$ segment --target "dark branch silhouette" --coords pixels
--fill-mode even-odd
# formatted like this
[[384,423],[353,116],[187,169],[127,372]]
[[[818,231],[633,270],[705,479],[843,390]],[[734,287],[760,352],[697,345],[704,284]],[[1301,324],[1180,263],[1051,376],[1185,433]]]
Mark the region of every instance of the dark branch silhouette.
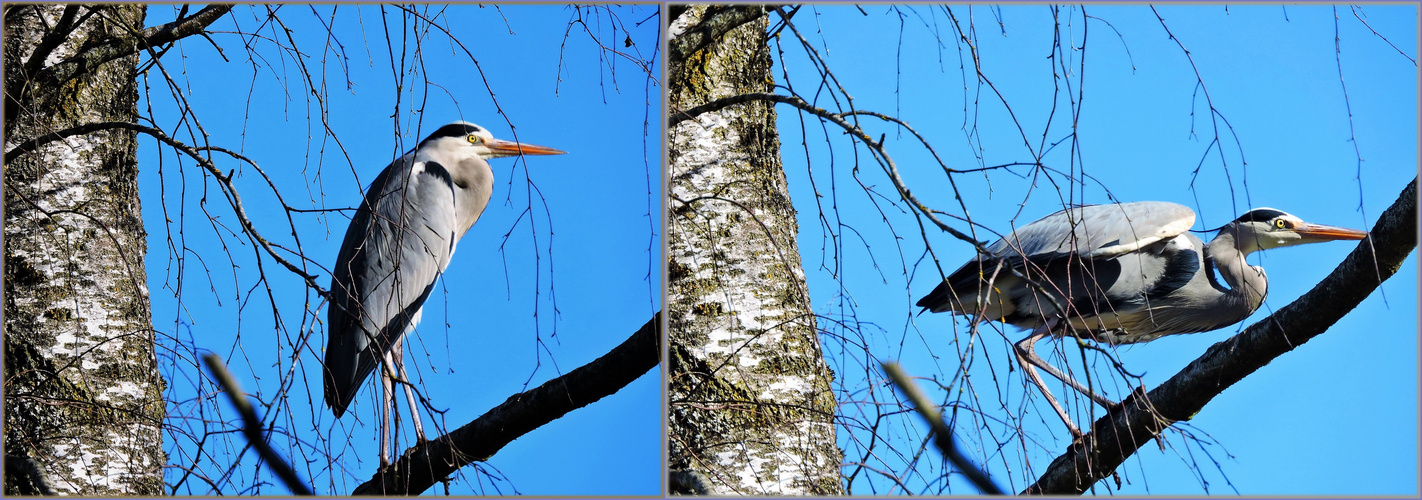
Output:
[[661,356],[662,316],[660,311],[623,343],[601,357],[564,375],[549,381],[534,389],[514,395],[482,416],[443,436],[410,448],[394,463],[354,490],[352,495],[417,495],[464,466],[477,461],[485,461],[515,439],[574,410],[586,406],[618,391],[656,366]]
[[943,419],[942,414],[897,363],[887,362],[882,364],[882,368],[891,380],[911,401],[919,414],[924,417],[932,429],[935,444],[945,457],[984,494],[999,495],[1005,494],[988,476],[984,470],[961,452],[953,436],[952,430]]

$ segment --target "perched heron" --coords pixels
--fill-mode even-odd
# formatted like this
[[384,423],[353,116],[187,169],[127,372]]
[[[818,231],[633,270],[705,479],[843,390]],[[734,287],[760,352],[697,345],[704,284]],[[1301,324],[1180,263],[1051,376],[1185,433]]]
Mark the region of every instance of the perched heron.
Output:
[[1264,269],[1246,263],[1246,255],[1259,250],[1335,240],[1359,240],[1368,235],[1363,231],[1308,223],[1292,215],[1272,208],[1253,209],[1218,229],[1218,235],[1207,244],[1186,230],[1194,225],[1195,213],[1183,205],[1163,201],[1084,206],[1060,211],[1022,227],[988,247],[988,254],[980,255],[951,274],[917,305],[933,312],[949,312],[995,320],[1031,330],[1031,334],[1013,346],[1017,360],[1076,438],[1083,435],[1042,382],[1035,365],[1106,408],[1116,405],[1037,357],[1033,344],[1045,337],[1070,335],[1112,345],[1145,342],[1167,335],[1211,331],[1243,321],[1261,305],[1268,291]]
[[402,337],[420,322],[422,306],[453,254],[458,241],[478,219],[490,200],[494,176],[487,159],[523,155],[553,155],[565,153],[557,149],[496,139],[483,127],[461,121],[442,126],[383,170],[370,185],[347,230],[333,272],[328,323],[329,338],[325,356],[324,385],[325,400],[338,419],[345,413],[360,386],[378,365],[382,366],[381,466],[389,464],[392,377],[396,377],[404,387],[418,440],[425,441],[414,393],[403,367]]

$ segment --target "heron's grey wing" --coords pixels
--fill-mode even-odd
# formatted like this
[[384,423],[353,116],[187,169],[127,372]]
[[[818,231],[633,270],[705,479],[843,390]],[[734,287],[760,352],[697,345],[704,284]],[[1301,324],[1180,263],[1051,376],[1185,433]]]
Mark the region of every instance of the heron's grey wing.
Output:
[[1254,311],[1251,307],[1221,308],[1214,306],[1222,296],[1227,296],[1229,290],[1215,279],[1211,259],[1205,258],[1205,244],[1193,234],[1186,233],[1172,240],[1157,252],[1140,252],[1131,256],[1141,260],[1142,275],[1147,278],[1138,297],[1119,297],[1123,304],[1120,309],[1133,310],[1119,318],[1123,331],[1129,333],[1123,337],[1098,339],[1111,343],[1133,343],[1149,341],[1164,335],[1210,331],[1243,321]]
[[1188,207],[1170,202],[1147,201],[1130,203],[1083,206],[1057,212],[1022,227],[991,246],[990,250],[1000,258],[1015,255],[1031,258],[1072,253],[1091,258],[1115,255],[1134,251],[1151,244],[1184,233],[1194,224],[1195,214]]
[[379,364],[381,358],[406,331],[418,323],[422,306],[452,255],[457,230],[453,184],[447,171],[435,162],[416,162],[408,171],[402,166],[413,159],[408,156],[386,169],[372,184],[347,233],[333,272],[332,305],[328,312],[329,334],[326,361],[325,399],[339,419],[363,382]]
[[[991,255],[979,255],[952,273],[932,292],[919,301],[918,305],[936,312],[962,309],[955,303],[977,301],[981,297],[1000,297],[999,292],[1025,287],[1027,283],[1005,271],[1009,269],[1025,270],[1029,261],[1040,269],[1057,259],[1073,254],[1089,259],[1103,259],[1126,254],[1183,233],[1194,224],[1195,215],[1188,207],[1168,202],[1137,202],[1133,203],[1083,206],[1060,211],[1028,224],[988,246]],[[1013,304],[1000,303],[992,306],[988,315],[994,319],[1012,314]],[[986,282],[995,275],[994,290],[985,290]]]
[[1155,338],[1152,333],[1162,331],[1178,332],[1175,309],[1182,305],[1189,305],[1189,285],[1205,280],[1201,268],[1203,264],[1203,243],[1191,233],[1183,234],[1145,246],[1141,250],[1107,257],[1071,261],[1059,259],[1046,267],[1047,281],[1056,284],[1066,283],[1071,288],[1069,300],[1063,300],[1069,307],[1067,316],[1075,328],[1098,332],[1097,340],[1113,344],[1138,342]]

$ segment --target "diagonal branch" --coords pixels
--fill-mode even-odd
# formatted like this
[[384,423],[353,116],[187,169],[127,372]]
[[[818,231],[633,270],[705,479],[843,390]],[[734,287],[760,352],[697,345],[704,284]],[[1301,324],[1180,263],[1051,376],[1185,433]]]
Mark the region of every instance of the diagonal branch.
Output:
[[467,464],[487,460],[512,441],[574,410],[588,405],[616,392],[658,365],[662,351],[662,313],[658,312],[627,340],[602,357],[529,391],[514,395],[485,414],[446,435],[417,445],[406,451],[396,463],[376,473],[371,479],[354,490],[352,495],[418,495]]
[[[74,22],[81,6],[72,4],[67,6],[52,28],[40,39],[36,47],[24,65],[24,74],[28,75],[37,72],[43,63],[59,45],[69,37],[78,23]],[[92,13],[93,9],[87,12]]]
[[220,357],[210,352],[203,355],[203,360],[218,383],[220,389],[227,395],[230,402],[238,411],[243,422],[243,433],[248,440],[257,450],[261,458],[293,494],[307,496],[314,494],[309,486],[302,480],[291,466],[269,443],[265,434],[262,419],[257,414],[255,409]]
[[1384,281],[1395,273],[1417,246],[1417,181],[1414,177],[1391,207],[1382,214],[1369,236],[1331,273],[1308,293],[1233,337],[1213,346],[1179,373],[1146,394],[1138,390],[1096,422],[1088,434],[1051,463],[1036,483],[1025,490],[1025,494],[1082,494],[1096,482],[1108,476],[1128,457],[1175,422],[1191,418],[1218,394],[1271,361],[1322,333],[1353,309]]
[[957,468],[959,472],[968,478],[981,493],[989,495],[1003,495],[1002,490],[991,479],[983,469],[963,454],[956,442],[952,429],[943,419],[941,411],[912,380],[896,362],[885,362],[880,364],[893,384],[903,392],[918,412],[927,422],[931,428],[934,441],[940,451]]
[[141,37],[136,39],[122,38],[114,38],[87,49],[66,60],[43,69],[38,80],[42,85],[68,81],[105,63],[116,59],[134,54],[141,50],[160,46],[190,36],[201,33],[210,25],[232,10],[232,5],[209,5],[193,15],[159,26],[149,28],[144,30]]

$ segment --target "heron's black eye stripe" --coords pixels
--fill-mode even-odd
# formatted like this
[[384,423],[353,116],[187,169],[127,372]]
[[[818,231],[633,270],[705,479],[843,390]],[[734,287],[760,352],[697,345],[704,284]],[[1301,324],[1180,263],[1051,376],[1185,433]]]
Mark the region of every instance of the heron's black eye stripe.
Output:
[[476,125],[465,123],[453,123],[441,127],[432,133],[425,139],[420,142],[421,146],[429,142],[440,138],[451,137],[464,137],[484,131],[482,128]]
[[1265,209],[1257,209],[1249,211],[1237,218],[1235,222],[1239,223],[1250,222],[1268,222],[1281,216],[1286,215],[1284,212],[1272,209],[1263,208]]

